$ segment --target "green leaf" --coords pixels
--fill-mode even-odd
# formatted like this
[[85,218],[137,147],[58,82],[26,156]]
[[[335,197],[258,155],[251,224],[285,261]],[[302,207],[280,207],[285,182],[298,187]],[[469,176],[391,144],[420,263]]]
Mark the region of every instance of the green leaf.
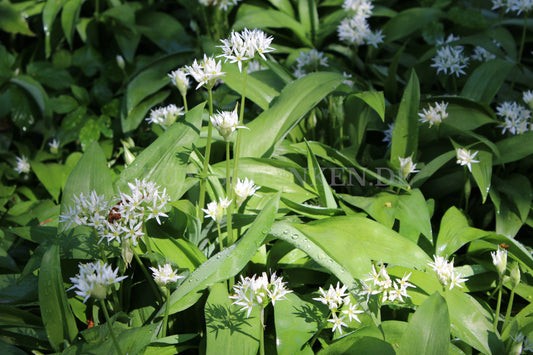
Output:
[[487,104],[491,103],[510,72],[514,68],[515,64],[512,62],[500,59],[494,59],[480,65],[474,72],[469,75],[468,79],[463,88],[461,95],[476,101]]
[[419,187],[433,175],[437,171],[448,162],[456,157],[456,151],[450,151],[439,156],[434,159],[424,166],[410,181],[411,186],[415,187]]
[[362,337],[356,334],[352,334],[345,337],[323,349],[317,354],[322,355],[339,355],[343,354],[358,355],[376,354],[385,355],[392,355],[396,354],[395,350],[392,345],[385,341],[375,337],[370,337],[366,336]]
[[309,143],[305,141],[307,148],[307,153],[308,171],[310,174],[311,182],[315,189],[318,193],[320,202],[322,207],[331,208],[337,208],[338,206],[336,202],[332,192],[324,176],[317,159],[310,147]]
[[335,89],[344,80],[342,75],[334,73],[320,72],[322,73],[312,73],[286,86],[271,107],[260,115],[246,126],[251,130],[243,130],[240,132],[242,136],[240,156],[245,157],[267,157],[271,156],[275,148],[284,138],[289,132],[303,117],[306,113],[318,104],[321,100]]
[[198,139],[202,120],[203,110],[205,102],[192,109],[185,115],[185,119],[181,119],[172,125],[155,141],[138,155],[134,161],[125,169],[123,170],[117,183],[117,187],[124,191],[128,191],[127,183],[137,179],[141,180],[144,178],[157,184],[166,189],[168,194],[172,200],[176,200],[187,191],[182,191],[182,186],[184,183],[187,171],[187,162],[191,149],[191,145]]
[[49,100],[47,93],[44,89],[37,81],[30,77],[25,75],[19,75],[9,80],[10,82],[20,87],[25,90],[38,106],[40,110],[41,114],[43,118],[47,119],[51,116],[51,112],[50,107],[48,102]]
[[47,0],[42,13],[43,30],[45,35],[45,46],[46,58],[50,57],[51,51],[51,34],[54,21],[66,0],[62,0],[58,1],[56,0]]
[[405,89],[400,105],[393,130],[390,162],[393,167],[399,168],[400,164],[399,157],[404,158],[412,156],[415,161],[418,144],[418,114],[420,95],[420,90],[418,78],[414,69],[411,73],[409,81]]
[[492,167],[492,154],[488,152],[482,151],[480,150],[474,159],[479,160],[479,163],[472,164],[472,175],[474,179],[480,190],[482,197],[482,202],[484,203],[487,197],[491,187]]
[[[407,194],[399,196],[396,219],[400,220],[400,233],[411,240],[416,243],[421,232],[429,241],[432,241],[432,233],[430,217],[426,200],[419,189],[414,189]],[[404,227],[406,231],[411,231],[408,233],[404,233]]]
[[52,244],[43,256],[39,276],[39,301],[43,322],[51,345],[57,352],[62,347],[64,340],[72,342],[75,338],[78,332],[76,322],[67,300],[62,278],[59,254],[59,246],[56,244]]
[[154,251],[157,251],[166,258],[170,260],[180,268],[186,268],[192,271],[196,269],[200,265],[207,260],[204,254],[193,244],[183,239],[175,239],[171,237],[166,238],[151,238],[151,242],[154,244]]
[[268,28],[286,28],[292,31],[300,41],[300,42],[309,47],[313,47],[313,45],[306,35],[305,27],[294,19],[285,13],[280,11],[252,5],[244,4],[239,7],[233,29],[237,31],[246,28],[259,28],[263,29]]
[[65,185],[72,168],[66,165],[62,165],[54,163],[44,164],[36,161],[32,161],[31,164],[32,171],[35,173],[39,180],[45,187],[50,194],[54,199],[57,203],[59,201],[59,197],[61,190]]
[[229,354],[243,354],[256,355],[258,351],[260,334],[263,331],[260,320],[260,312],[259,307],[254,307],[249,317],[246,317],[246,312],[238,310],[240,307],[231,305],[232,301],[229,297],[226,282],[218,283],[212,286],[204,310],[206,326],[206,353]]
[[169,14],[161,12],[143,12],[138,14],[137,19],[137,30],[147,37],[164,51],[167,53],[173,53],[191,48],[191,42],[187,33],[179,21]]
[[147,116],[148,111],[153,107],[163,102],[170,94],[170,90],[164,90],[150,96],[137,105],[127,116],[121,115],[121,123],[123,132],[130,132],[136,129],[142,122]]
[[[246,98],[257,104],[261,109],[265,110],[269,109],[269,105],[274,98],[279,95],[278,91],[263,81],[257,79],[252,75],[247,75],[246,84]],[[224,77],[224,83],[233,90],[242,95],[243,85],[244,73],[239,72],[238,67],[234,64],[230,63],[228,64],[224,64],[222,70],[226,73]]]
[[8,32],[12,34],[21,34],[30,36],[34,36],[34,33],[30,30],[26,21],[21,12],[16,10],[12,4],[6,1],[4,2],[0,2],[0,29],[4,31]]
[[451,255],[468,242],[481,238],[489,234],[490,233],[476,228],[470,227],[467,219],[461,211],[455,207],[452,207],[448,209],[442,218],[436,244],[436,255],[445,256]]
[[503,344],[498,334],[493,331],[492,317],[482,305],[469,295],[454,288],[451,292],[447,292],[445,296],[449,311],[452,335],[459,338],[482,353],[489,354],[503,354],[505,353]]
[[392,18],[386,23],[383,29],[383,33],[385,36],[385,41],[388,43],[408,36],[414,32],[419,31],[429,23],[438,20],[443,14],[440,9],[432,7],[426,7],[422,8],[413,8],[403,11]]
[[385,99],[383,91],[363,91],[365,92],[356,93],[350,96],[356,97],[364,102],[376,112],[383,121],[385,120]]
[[274,316],[277,341],[276,348],[278,355],[288,355],[297,354],[305,343],[309,340],[318,329],[321,312],[319,308],[313,303],[304,301],[294,293],[285,294],[286,299],[278,301],[274,307]]
[[423,354],[448,355],[448,349],[450,341],[450,322],[448,308],[444,299],[439,293],[435,293],[424,301],[416,311],[410,320],[408,326],[403,335],[399,345],[398,355],[411,354]]
[[500,157],[494,161],[494,165],[500,165],[520,160],[532,154],[533,154],[533,145],[529,144],[533,138],[533,132],[526,132],[520,135],[515,135],[501,140],[496,143],[496,147],[501,153]]
[[[244,236],[233,245],[224,249],[199,266],[181,285],[170,297],[170,314],[186,309],[196,302],[198,298],[198,294],[208,286],[236,275],[248,262],[256,253],[257,249],[261,246],[272,225],[278,208],[280,193],[277,193],[268,203],[256,218]],[[157,316],[161,316],[164,310],[161,310]]]
[[72,44],[74,33],[77,23],[79,19],[81,8],[85,0],[71,0],[65,2],[61,16],[61,23],[65,36],[70,47],[72,48]]

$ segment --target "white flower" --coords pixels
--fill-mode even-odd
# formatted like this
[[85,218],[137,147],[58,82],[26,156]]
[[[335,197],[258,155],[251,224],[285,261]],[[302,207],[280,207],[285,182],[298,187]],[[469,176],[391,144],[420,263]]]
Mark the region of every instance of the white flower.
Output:
[[474,49],[474,54],[472,54],[471,58],[478,61],[485,62],[496,58],[496,56],[492,53],[488,51],[484,48],[480,46],[476,46]]
[[343,19],[337,28],[338,35],[340,40],[357,46],[364,44],[369,35],[371,35],[371,31],[369,26],[365,18],[356,14],[355,16]]
[[49,141],[50,152],[53,154],[57,154],[60,146],[60,141],[55,139],[53,139],[50,143]]
[[204,86],[209,89],[213,87],[219,78],[223,76],[225,73],[221,71],[221,61],[217,61],[212,57],[207,57],[205,54],[203,59],[199,64],[196,59],[191,66],[185,66],[185,70],[198,82],[196,89],[201,88],[199,87]]
[[327,322],[333,323],[332,332],[335,332],[337,329],[342,336],[342,326],[347,327],[347,324],[343,322],[345,316],[343,316],[339,318],[336,314],[337,313],[332,313],[332,318],[327,320],[329,321]]
[[467,66],[469,58],[464,56],[462,46],[453,46],[447,45],[437,49],[437,55],[431,59],[435,62],[430,66],[437,68],[437,75],[442,71],[443,72],[450,75],[454,74],[458,77],[462,74],[467,74],[464,70]]
[[314,49],[306,51],[300,51],[300,54],[298,58],[296,58],[296,67],[294,75],[298,78],[304,76],[306,73],[311,72],[318,71],[319,66],[328,67],[327,58],[324,53]]
[[178,275],[176,271],[172,269],[172,267],[168,262],[162,266],[159,264],[158,268],[150,267],[153,273],[154,280],[158,283],[162,285],[166,285],[170,283],[176,282],[180,278],[184,278],[184,276]]
[[259,29],[249,30],[245,28],[243,31],[239,32],[232,31],[230,38],[221,40],[222,44],[220,47],[224,53],[216,57],[224,57],[226,62],[237,63],[240,72],[242,70],[242,64],[252,60],[258,53],[265,61],[266,59],[264,54],[272,51],[275,49],[270,46],[273,39],[273,37],[267,35]]
[[462,166],[466,165],[471,173],[472,169],[471,168],[471,163],[479,163],[479,161],[478,160],[474,160],[474,158],[479,152],[477,151],[472,154],[471,155],[470,150],[467,150],[463,148],[459,148],[456,150],[457,158],[457,164],[459,164]]
[[500,116],[504,118],[504,124],[500,125],[500,127],[503,127],[502,134],[503,134],[507,131],[514,135],[517,134],[521,134],[527,131],[530,122],[529,121],[531,117],[531,112],[521,105],[515,102],[504,102],[497,107],[496,115]]
[[248,128],[244,126],[238,126],[239,120],[237,111],[238,105],[236,105],[234,111],[220,111],[212,116],[211,117],[211,122],[216,129],[226,142],[229,142],[234,131],[239,128]]
[[441,103],[435,102],[434,107],[430,105],[428,110],[424,108],[422,113],[418,114],[420,118],[419,120],[423,123],[428,122],[430,127],[434,124],[438,126],[442,121],[444,119],[448,117],[448,113],[446,111],[448,103],[442,102]]
[[23,154],[21,157],[16,157],[16,167],[13,169],[16,171],[20,174],[27,173],[29,173],[31,168],[28,160]]
[[183,107],[178,108],[175,104],[170,104],[170,105],[156,109],[151,111],[150,116],[146,119],[149,123],[153,123],[161,125],[165,129],[175,122],[178,116],[184,115]]
[[387,142],[388,143],[388,147],[390,147],[392,143],[392,136],[394,128],[394,123],[390,123],[392,124],[388,124],[388,129],[383,132],[385,136],[384,137],[382,140],[383,142]]
[[354,85],[354,83],[352,79],[352,75],[345,72],[343,72],[343,77],[346,79],[342,82],[345,84],[351,87],[355,86]]
[[177,87],[179,91],[182,96],[186,96],[187,91],[189,87],[189,81],[187,76],[188,76],[187,72],[183,69],[180,69],[173,71],[167,75],[171,78],[172,83]]
[[357,305],[355,304],[350,304],[348,309],[342,311],[342,313],[347,315],[348,316],[348,320],[351,321],[354,319],[358,322],[361,323],[361,322],[358,317],[357,314],[364,313],[364,311],[362,310],[357,309]]
[[447,261],[447,258],[439,256],[434,255],[434,261],[427,264],[435,271],[441,284],[445,286],[449,284],[450,286],[450,291],[455,286],[462,287],[462,283],[466,282],[468,279],[461,278],[461,274],[455,274],[453,264],[453,260],[450,262]]
[[213,201],[207,204],[207,208],[201,210],[205,212],[206,216],[211,218],[217,222],[219,225],[225,212],[225,209],[229,206],[232,201],[233,200],[228,200],[227,198],[221,199],[223,198],[219,198],[219,203],[215,201]]
[[113,270],[112,267],[100,261],[100,262],[84,264],[79,264],[79,273],[74,277],[70,279],[73,284],[73,286],[66,291],[77,288],[76,294],[84,298],[84,304],[90,296],[101,300],[106,298],[109,287],[111,285],[119,282],[128,277],[126,276],[117,277],[118,269]]
[[411,173],[419,172],[419,170],[416,170],[416,164],[413,164],[412,157],[410,156],[411,157],[403,158],[399,157],[400,163],[400,172],[402,175],[405,180]]
[[491,252],[493,263],[498,271],[500,279],[502,279],[505,273],[507,265],[507,250],[498,248],[499,249],[495,252]]
[[59,217],[59,223],[66,223],[63,228],[64,230],[70,228],[71,224],[80,225],[85,225],[92,226],[98,233],[102,233],[106,228],[105,222],[109,212],[110,202],[106,200],[104,195],[99,195],[93,190],[90,194],[86,196],[82,193],[73,196],[71,205],[66,206],[66,210]]
[[254,195],[257,196],[255,193],[261,187],[254,185],[254,180],[249,180],[246,178],[242,181],[239,177],[235,186],[234,185],[234,190],[236,197],[236,201],[237,207],[240,207],[243,202],[250,196]]
[[371,45],[376,48],[378,48],[378,45],[384,42],[384,37],[386,37],[382,34],[382,30],[377,30],[379,31],[371,31],[367,33],[365,41],[366,41],[366,44]]
[[529,90],[524,92],[523,93],[523,100],[531,109],[533,106],[533,91]]

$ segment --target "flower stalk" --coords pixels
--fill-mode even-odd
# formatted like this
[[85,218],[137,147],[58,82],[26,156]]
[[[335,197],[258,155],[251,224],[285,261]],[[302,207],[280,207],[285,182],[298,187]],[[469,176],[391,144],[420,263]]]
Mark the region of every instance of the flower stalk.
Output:
[[109,330],[114,346],[116,350],[119,355],[122,355],[123,353],[120,347],[116,336],[112,327],[112,324],[105,304],[104,299],[100,299],[100,304],[104,314]]
[[166,337],[167,333],[168,323],[168,319],[170,303],[169,301],[170,299],[170,291],[169,286],[165,287],[166,293],[165,303],[166,303],[165,307],[164,316],[163,320],[162,331],[160,334],[161,337]]
[[[197,215],[200,220],[203,221],[203,217],[202,210],[205,204],[205,200],[207,177],[208,168],[210,159],[211,149],[212,134],[213,126],[210,118],[208,121],[208,134],[206,144],[206,148],[205,153],[204,162],[200,178],[200,188],[199,203],[197,211]],[[213,116],[213,106],[212,91],[212,87],[208,87],[208,95],[209,117]]]

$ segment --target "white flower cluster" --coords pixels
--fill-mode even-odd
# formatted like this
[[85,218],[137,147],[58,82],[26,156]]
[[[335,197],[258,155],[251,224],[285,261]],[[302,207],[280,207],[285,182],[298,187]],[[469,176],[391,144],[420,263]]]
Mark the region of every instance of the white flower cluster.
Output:
[[239,177],[234,187],[234,191],[236,198],[237,209],[243,202],[249,197],[253,195],[258,196],[254,193],[261,187],[254,185],[254,180],[249,180],[246,178],[242,181]]
[[198,82],[197,89],[203,86],[209,89],[213,88],[216,83],[225,73],[221,71],[221,61],[217,61],[212,57],[208,57],[204,54],[203,60],[199,62],[195,59],[191,66],[185,66],[186,73],[190,75]]
[[411,173],[419,172],[419,170],[416,170],[416,164],[413,164],[412,157],[410,156],[411,157],[404,158],[398,157],[400,161],[400,172],[402,175],[405,180]]
[[338,35],[340,40],[358,46],[364,44],[372,45],[377,48],[378,44],[382,43],[384,37],[381,30],[375,32],[371,31],[370,27],[367,20],[372,14],[373,5],[369,0],[345,0],[343,7],[346,11],[353,14],[352,16],[343,19],[337,29]]
[[471,164],[474,163],[479,163],[479,161],[478,160],[474,160],[475,156],[480,152],[477,151],[471,154],[470,150],[467,150],[463,148],[460,148],[456,149],[457,160],[457,164],[458,164],[465,167],[465,164],[471,173],[472,169]]
[[474,54],[472,54],[471,58],[476,61],[485,62],[496,58],[496,56],[495,55],[484,48],[480,46],[476,46],[474,49]]
[[26,156],[22,155],[21,157],[16,157],[16,165],[14,169],[18,174],[29,173],[31,169],[30,166],[29,162]]
[[270,47],[273,37],[258,29],[249,30],[246,27],[243,31],[239,32],[232,31],[230,38],[221,40],[222,44],[220,47],[224,53],[216,57],[224,57],[226,62],[237,63],[240,72],[242,70],[242,64],[253,59],[257,53],[263,60],[266,60],[265,53],[274,51],[274,48]]
[[79,273],[74,277],[70,279],[73,284],[73,286],[66,291],[77,288],[76,294],[84,298],[84,304],[90,296],[101,300],[106,298],[109,287],[113,284],[121,281],[127,278],[127,276],[117,277],[118,267],[114,271],[111,266],[100,261],[98,262],[83,264],[79,264]]
[[384,136],[384,137],[382,140],[383,142],[387,142],[388,147],[390,147],[392,143],[392,138],[394,127],[394,123],[390,123],[392,124],[388,124],[387,129],[383,132]]
[[179,279],[184,277],[177,274],[177,273],[168,262],[166,264],[157,266],[159,268],[151,267],[150,268],[152,271],[154,279],[158,284],[165,286],[170,283],[174,283]]
[[491,252],[492,259],[495,266],[497,268],[500,279],[502,279],[505,274],[507,266],[507,250],[498,248],[499,249],[495,252]]
[[[331,284],[327,291],[326,291],[320,287],[319,290],[321,296],[313,299],[321,302],[327,305],[331,312],[331,318],[327,321],[333,324],[332,332],[338,331],[342,336],[342,326],[347,327],[348,325],[344,321],[347,315],[349,323],[350,321],[355,320],[360,323],[360,321],[357,314],[363,313],[363,310],[358,309],[358,304],[352,303],[349,293],[346,293],[347,287],[343,285],[342,288],[338,282],[335,288]],[[341,313],[345,315],[341,317]]]
[[228,143],[231,139],[232,133],[239,128],[248,128],[244,126],[238,126],[239,120],[237,111],[238,105],[236,105],[234,111],[220,111],[215,114],[210,118],[213,125],[224,139]]
[[492,9],[494,10],[500,8],[506,8],[505,12],[514,11],[519,15],[523,12],[529,12],[533,7],[533,0],[492,0],[493,5]]
[[318,70],[320,66],[328,67],[327,58],[324,53],[314,49],[307,51],[300,51],[300,56],[296,60],[296,68],[294,74],[296,78],[300,78],[304,76],[309,72],[319,71]]
[[207,204],[207,208],[201,210],[205,212],[206,216],[211,218],[219,224],[220,224],[221,221],[226,209],[228,208],[232,201],[233,200],[228,200],[227,198],[221,199],[223,198],[219,198],[219,202],[215,201],[213,201]]
[[[526,109],[524,106],[520,105],[516,102],[504,102],[498,106],[496,114],[504,119],[504,123],[499,127],[502,127],[502,135],[507,131],[514,135],[524,133],[531,129],[530,125],[531,111]],[[524,100],[528,100],[527,102],[531,101],[527,91],[524,95]]]
[[423,112],[418,114],[420,118],[419,120],[423,123],[428,122],[430,127],[434,124],[438,126],[442,121],[444,119],[448,117],[448,113],[446,111],[448,103],[442,102],[441,103],[435,102],[433,106],[429,105],[429,109],[423,109]]
[[228,297],[236,301],[232,303],[242,307],[240,311],[247,310],[247,317],[249,317],[254,306],[259,306],[264,309],[271,301],[274,306],[276,301],[284,299],[285,295],[292,292],[285,287],[286,282],[283,282],[282,277],[278,277],[274,272],[269,279],[264,271],[261,276],[243,277],[241,276],[241,280],[235,285],[233,287],[235,294]]
[[236,6],[239,0],[199,0],[200,4],[201,4],[206,7],[211,5],[213,6],[217,6],[218,4],[218,8],[221,10],[227,11],[230,6]]
[[[375,265],[372,265],[372,272],[368,275],[371,276],[363,281],[363,287],[364,289],[362,293],[367,295],[367,300],[371,295],[382,294],[381,301],[383,303],[388,301],[393,302],[398,301],[404,303],[404,297],[410,297],[407,292],[408,287],[416,288],[409,281],[411,273],[405,275],[400,279],[391,279],[383,263],[380,267],[379,271],[377,271]],[[365,282],[370,282],[370,285],[369,285]]]
[[187,91],[189,87],[189,83],[188,74],[186,70],[182,69],[178,69],[168,74],[170,78],[172,83],[177,87],[179,91],[182,96],[186,96]]
[[128,183],[130,194],[120,192],[120,201],[113,206],[113,202],[105,200],[104,196],[93,191],[87,197],[82,194],[73,197],[74,204],[67,207],[66,212],[60,216],[60,222],[66,223],[65,229],[69,229],[72,224],[79,225],[86,225],[94,228],[100,238],[100,243],[105,237],[109,243],[116,239],[120,244],[123,240],[130,238],[135,246],[142,234],[142,225],[145,220],[155,218],[160,225],[161,223],[160,217],[167,217],[164,211],[169,200],[166,190],[160,191],[160,187],[154,183],[136,179],[134,183]]
[[453,46],[447,45],[437,49],[437,55],[431,59],[435,62],[430,66],[437,68],[437,73],[438,75],[441,71],[448,75],[452,75],[454,74],[458,77],[462,74],[467,74],[464,70],[468,64],[469,57],[465,57],[462,46]]
[[464,286],[460,285],[469,279],[461,278],[461,273],[455,273],[453,263],[453,259],[449,262],[447,261],[447,257],[443,257],[434,255],[434,262],[429,262],[428,264],[435,272],[441,284],[445,286],[449,285],[449,290],[452,290],[454,286],[462,288]]
[[150,116],[146,119],[149,123],[153,123],[161,125],[165,130],[176,121],[177,117],[184,114],[182,106],[178,108],[175,104],[171,104],[165,107],[161,107],[151,111]]

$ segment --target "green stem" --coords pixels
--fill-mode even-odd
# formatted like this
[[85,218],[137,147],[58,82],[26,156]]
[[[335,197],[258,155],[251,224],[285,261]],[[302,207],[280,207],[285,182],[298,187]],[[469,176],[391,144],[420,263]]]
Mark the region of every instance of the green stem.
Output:
[[261,307],[260,318],[261,316],[261,324],[262,328],[260,334],[260,355],[264,355],[265,354],[264,337],[265,326],[264,319],[264,309],[265,308]]
[[[524,25],[523,23],[521,42],[520,44],[519,51],[517,59],[517,70],[520,70],[520,65],[525,43],[526,32],[527,28],[527,12],[525,12],[524,15]],[[517,73],[516,69],[514,72],[513,79],[510,86],[510,90],[512,91],[514,87],[516,79]]]
[[183,100],[185,113],[189,112],[188,111],[188,107],[186,95],[182,95],[182,98]]
[[116,350],[119,355],[123,354],[121,350],[117,339],[112,327],[111,321],[105,304],[103,299],[100,299],[100,304],[102,309],[104,313],[111,337]]
[[132,248],[134,256],[142,271],[151,287],[153,292],[157,299],[158,303],[162,304],[162,301],[160,293],[155,282],[144,265],[142,261],[135,250],[135,248]]
[[223,242],[222,235],[220,227],[220,225],[217,221],[217,225],[218,239],[220,251],[224,250],[223,249]]
[[500,279],[498,288],[499,287],[497,303],[496,309],[494,317],[494,331],[497,332],[497,328],[499,319],[501,305],[502,291],[502,283]]
[[[226,144],[226,196],[229,200],[230,196],[233,198],[232,188],[233,184],[231,181],[230,153],[230,143],[229,140]],[[228,207],[226,212],[227,212],[227,232],[228,238],[232,238],[233,235],[232,220],[233,208]],[[230,239],[230,244],[234,242]],[[229,205],[233,205],[233,201],[232,203]]]
[[169,300],[170,298],[170,290],[168,287],[164,287],[166,288],[166,298],[165,300],[166,302],[164,315],[163,322],[162,332],[160,333],[161,337],[166,337],[167,333],[168,321],[169,310],[170,304]]
[[514,300],[515,290],[513,289],[512,288],[508,304],[504,321],[502,328],[502,332],[503,331],[510,320],[510,317]]
[[208,88],[208,101],[209,109],[208,128],[208,132],[204,162],[200,178],[200,189],[199,204],[197,210],[197,216],[202,222],[203,220],[202,208],[204,208],[205,202],[205,198],[208,168],[210,159],[211,149],[212,132],[213,126],[211,122],[211,117],[213,114],[212,88]]
[[327,321],[331,315],[331,310],[328,315],[324,321],[320,324],[316,332],[309,342],[308,342],[311,348],[312,348],[316,340],[320,334],[323,329],[325,328],[328,323]]

